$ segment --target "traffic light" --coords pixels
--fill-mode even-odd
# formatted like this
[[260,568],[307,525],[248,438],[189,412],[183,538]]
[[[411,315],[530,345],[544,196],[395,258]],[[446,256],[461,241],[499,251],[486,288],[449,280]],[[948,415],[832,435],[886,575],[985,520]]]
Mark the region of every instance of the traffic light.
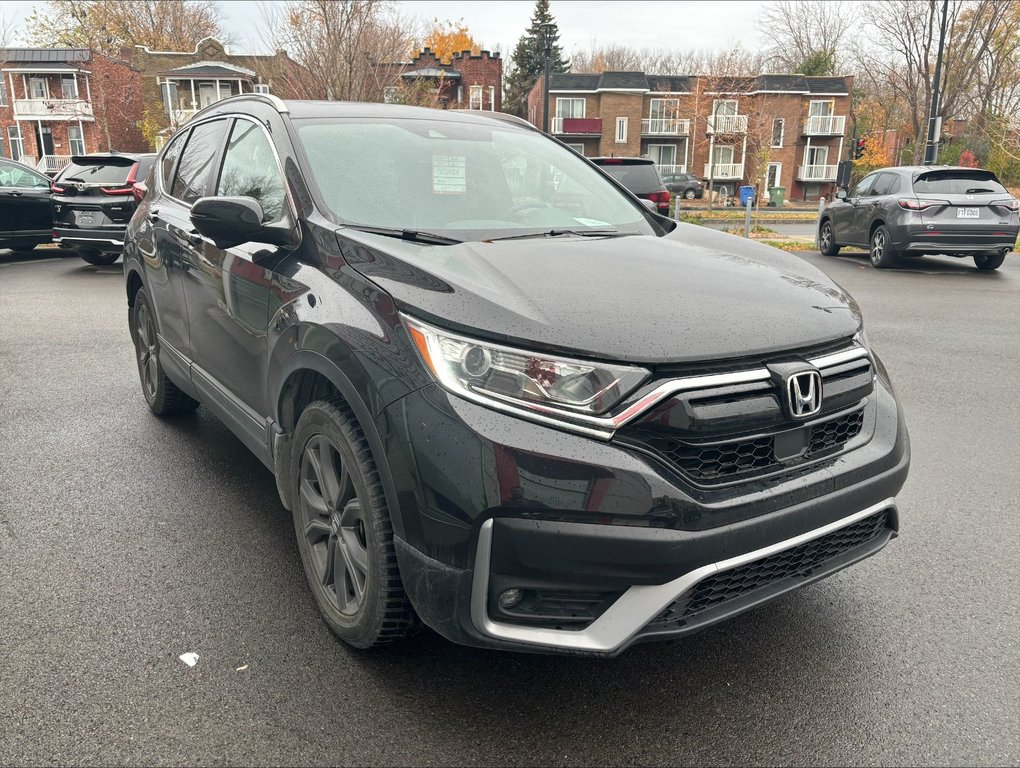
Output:
[[866,147],[867,142],[866,138],[861,138],[857,140],[855,147],[853,159],[858,160],[862,158],[864,154]]

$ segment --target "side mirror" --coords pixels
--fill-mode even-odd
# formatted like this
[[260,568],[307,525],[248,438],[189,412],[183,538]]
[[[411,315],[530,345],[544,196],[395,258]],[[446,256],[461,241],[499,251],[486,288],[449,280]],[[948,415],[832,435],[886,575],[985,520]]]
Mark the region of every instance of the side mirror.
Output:
[[836,198],[842,200],[846,200],[848,196],[846,189],[842,188],[836,192]]
[[650,212],[658,214],[658,209],[657,205],[654,201],[642,198],[641,201]]
[[220,248],[227,248],[249,242],[255,242],[294,248],[297,244],[289,222],[263,225],[264,212],[260,203],[252,197],[235,197],[204,197],[197,200],[192,207],[190,217],[196,230],[213,241]]

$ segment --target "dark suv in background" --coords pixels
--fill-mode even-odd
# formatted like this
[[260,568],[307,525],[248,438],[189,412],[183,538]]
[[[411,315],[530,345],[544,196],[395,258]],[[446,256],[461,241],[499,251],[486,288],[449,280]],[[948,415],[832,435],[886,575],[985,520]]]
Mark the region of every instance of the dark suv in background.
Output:
[[702,199],[705,190],[704,183],[693,174],[689,173],[672,173],[662,175],[663,182],[668,190],[675,196],[690,200],[691,199]]
[[0,159],[0,249],[31,250],[37,246],[51,241],[52,229],[49,179],[38,172],[16,161]]
[[838,198],[826,207],[819,224],[819,246],[823,255],[834,256],[845,245],[864,247],[869,250],[871,264],[878,268],[892,267],[903,257],[942,254],[958,257],[972,256],[979,270],[996,270],[1014,247],[1020,230],[1020,203],[1005,189],[992,172],[974,168],[938,166],[905,166],[882,169],[866,175],[848,194],[841,190]]
[[[124,256],[130,326],[144,398],[152,412],[165,417],[203,406],[221,419],[272,472],[293,524],[308,583],[326,623],[343,640],[361,648],[399,639],[421,622],[456,642],[515,650],[613,655],[635,642],[684,635],[835,572],[882,549],[898,530],[896,497],[909,469],[908,435],[885,369],[868,345],[857,303],[821,272],[794,256],[744,239],[657,217],[577,154],[513,118],[493,114],[343,102],[285,102],[262,94],[225,99],[201,111],[164,147],[127,233]],[[415,204],[392,205],[395,188]]]
[[638,197],[653,202],[659,215],[669,216],[671,194],[665,185],[654,162],[647,158],[617,157],[594,157],[589,159],[615,180]]
[[74,156],[70,164],[59,173],[52,183],[52,239],[62,247],[75,249],[84,260],[95,265],[113,264],[119,258],[123,248],[124,232],[138,202],[144,194],[144,187],[141,183],[151,168],[156,155],[115,153]]

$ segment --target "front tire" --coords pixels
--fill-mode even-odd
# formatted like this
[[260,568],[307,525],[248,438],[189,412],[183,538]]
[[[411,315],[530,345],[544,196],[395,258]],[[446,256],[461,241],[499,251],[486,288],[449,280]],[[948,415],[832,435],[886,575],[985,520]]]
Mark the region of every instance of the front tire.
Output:
[[350,408],[338,398],[313,402],[301,413],[294,435],[294,449],[289,470],[292,485],[293,515],[298,547],[309,584],[324,621],[339,638],[360,649],[401,640],[414,628],[414,614],[402,585],[396,561],[391,521],[379,477],[366,439]]
[[689,189],[684,192],[683,197],[688,200],[695,199],[696,195],[695,190]]
[[184,392],[166,376],[159,361],[159,342],[154,314],[144,289],[140,289],[136,294],[130,314],[132,339],[135,345],[136,357],[143,394],[151,411],[159,417],[188,413],[196,409],[199,403]]
[[100,266],[108,266],[114,264],[120,257],[120,253],[101,253],[97,251],[89,250],[79,251],[80,257],[89,264]]
[[888,228],[884,225],[879,225],[872,234],[869,258],[871,265],[876,268],[883,269],[891,268],[896,266],[897,258],[897,252],[892,248],[890,240]]
[[997,252],[999,253],[979,254],[974,256],[975,266],[982,271],[992,271],[998,269],[1003,263],[1006,256],[1006,252]]
[[832,225],[830,220],[826,219],[821,224],[819,230],[819,246],[821,254],[826,256],[833,257],[838,255],[840,251],[840,246],[836,245],[834,239]]

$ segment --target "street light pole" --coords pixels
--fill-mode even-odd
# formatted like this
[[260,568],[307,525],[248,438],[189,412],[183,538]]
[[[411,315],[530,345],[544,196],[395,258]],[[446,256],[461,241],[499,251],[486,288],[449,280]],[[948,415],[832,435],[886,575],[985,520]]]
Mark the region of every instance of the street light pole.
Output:
[[544,133],[549,134],[549,105],[551,57],[551,33],[555,25],[548,23],[543,23],[541,27],[544,39],[544,68],[543,109],[542,129]]
[[941,131],[941,116],[939,116],[941,96],[941,77],[944,47],[947,28],[948,6],[948,0],[944,0],[943,4],[938,51],[930,107],[927,142],[925,149],[924,165],[934,165],[937,159],[938,147]]

